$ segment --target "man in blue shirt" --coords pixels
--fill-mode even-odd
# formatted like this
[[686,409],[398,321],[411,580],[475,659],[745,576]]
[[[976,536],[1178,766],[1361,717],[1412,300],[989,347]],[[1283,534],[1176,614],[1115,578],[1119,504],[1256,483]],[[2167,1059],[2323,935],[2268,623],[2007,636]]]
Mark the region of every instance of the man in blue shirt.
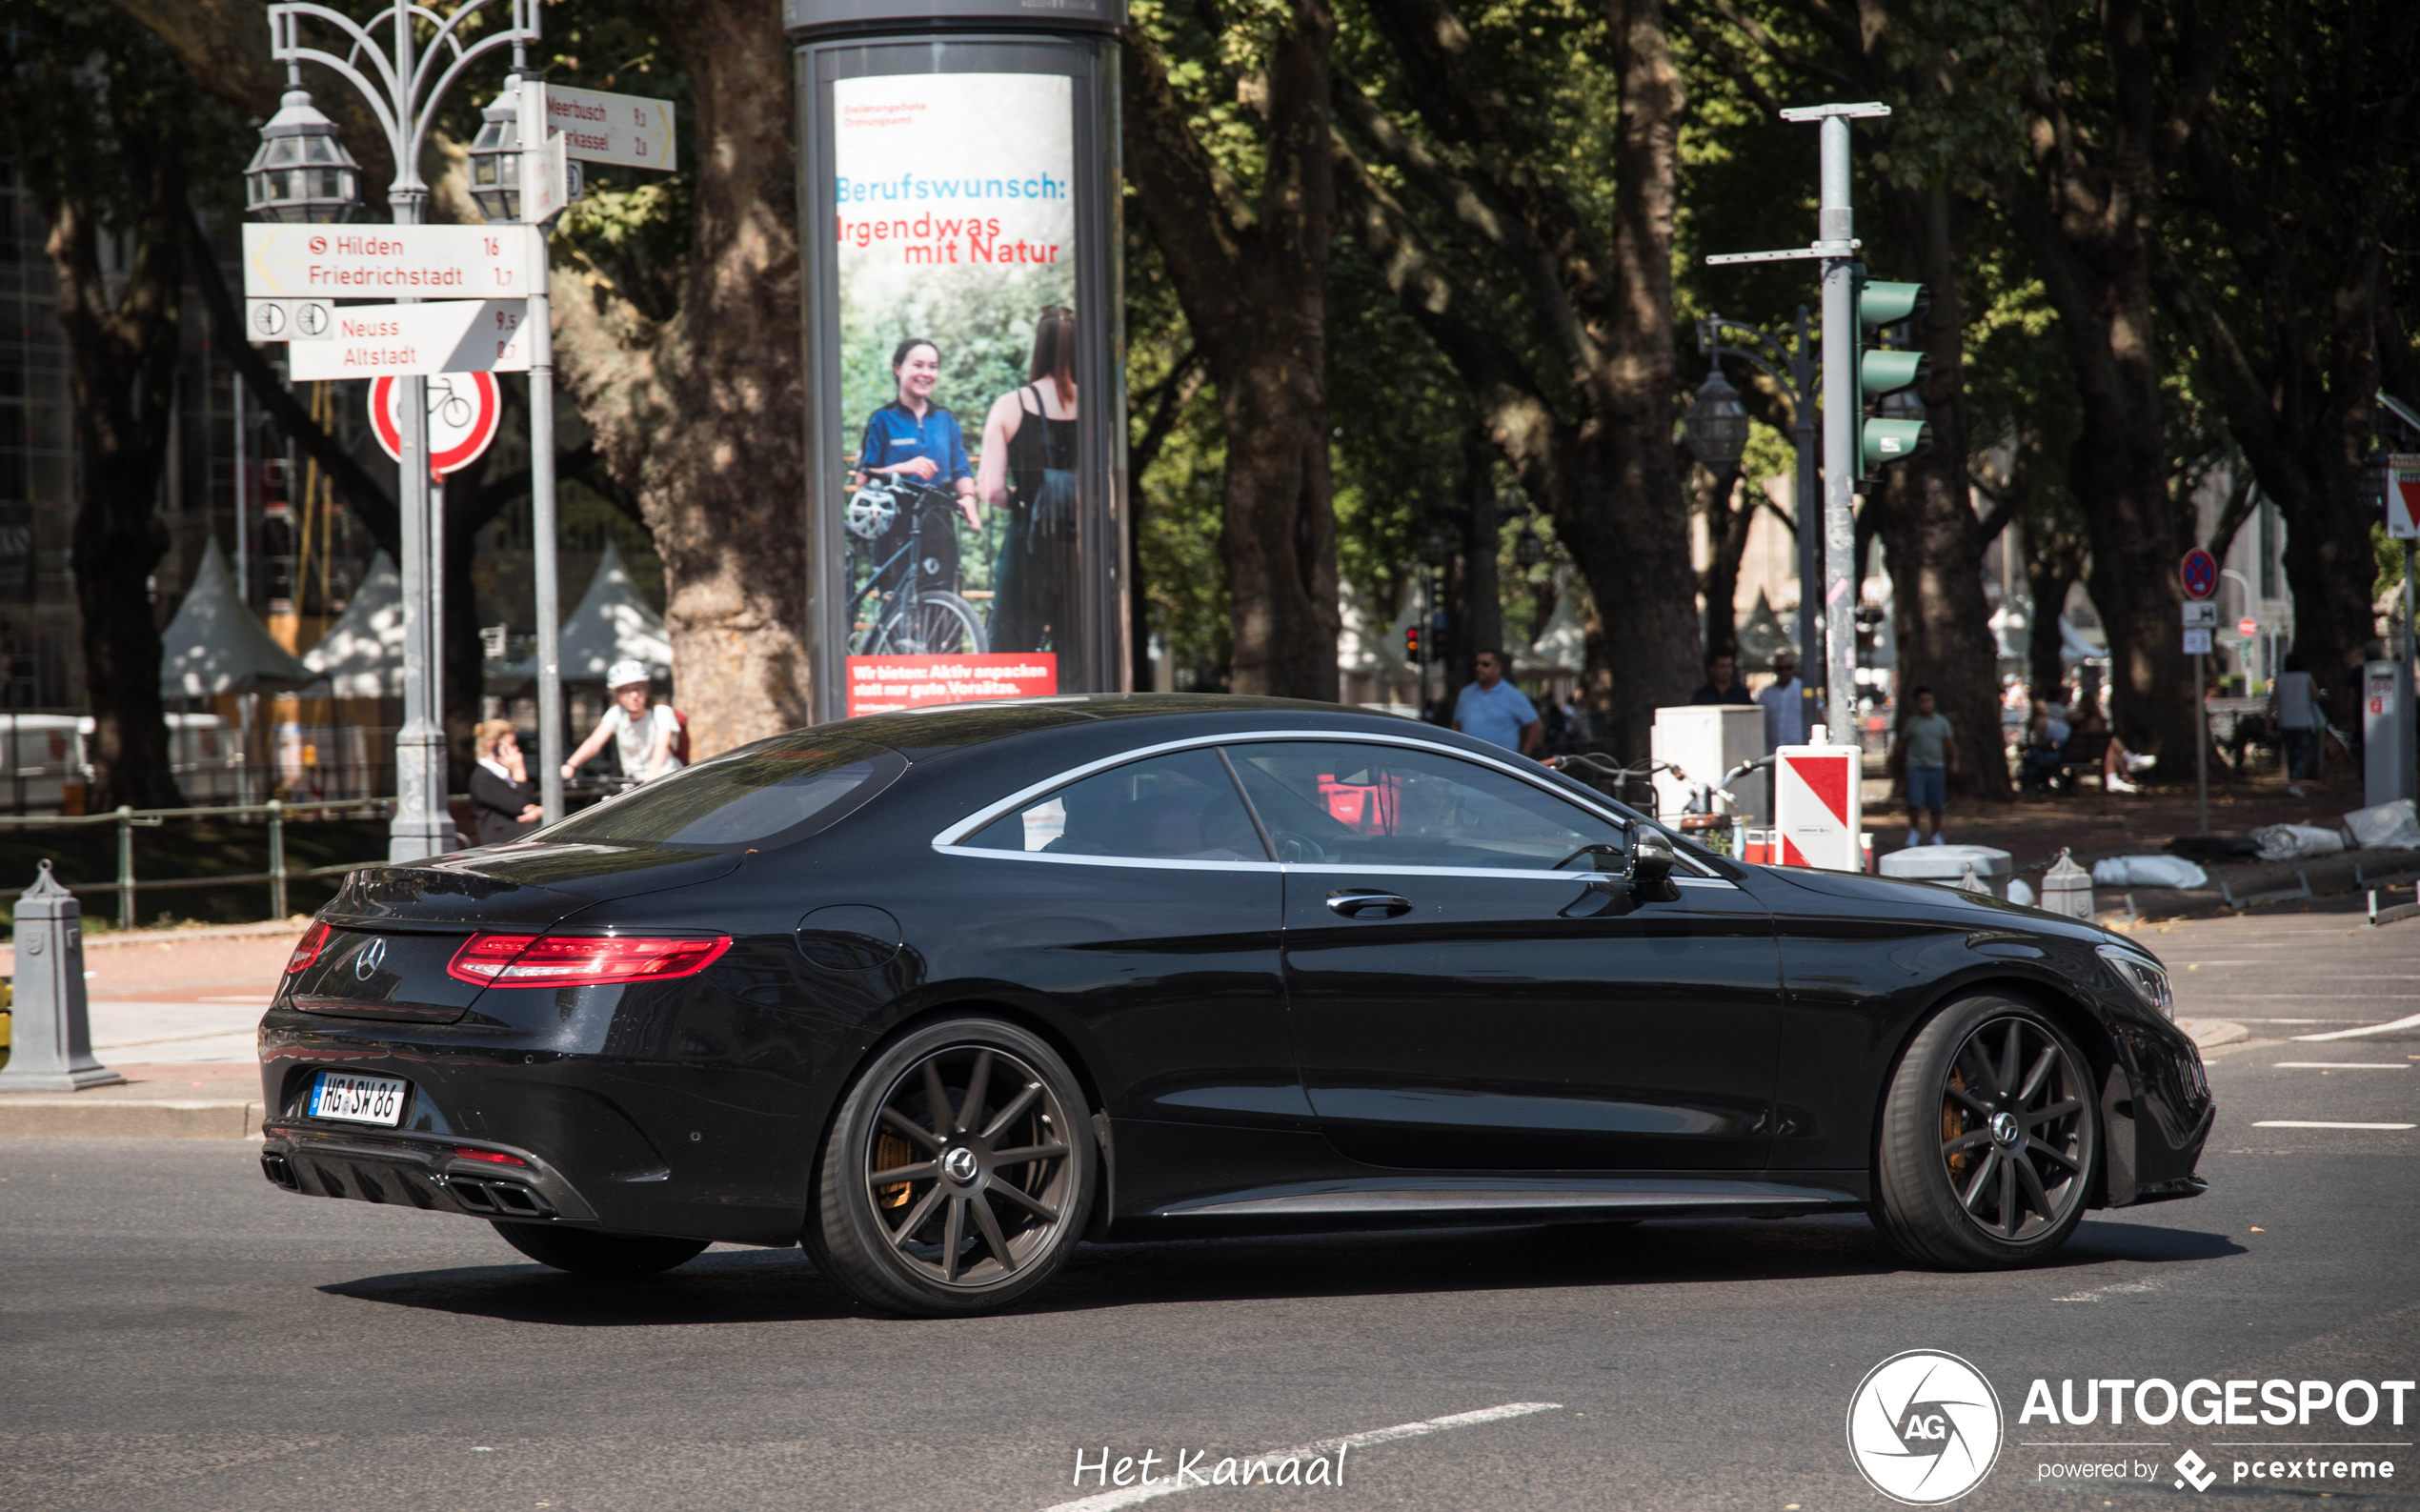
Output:
[[1543,738],[1543,724],[1528,700],[1516,687],[1502,679],[1507,660],[1500,650],[1483,650],[1475,658],[1476,680],[1462,688],[1456,704],[1452,726],[1457,730],[1531,756]]
[[897,396],[869,414],[857,463],[860,474],[893,475],[928,486],[954,489],[958,508],[969,528],[979,528],[974,479],[958,421],[950,410],[934,405],[931,396],[941,371],[938,350],[929,339],[910,338],[896,348],[893,364]]

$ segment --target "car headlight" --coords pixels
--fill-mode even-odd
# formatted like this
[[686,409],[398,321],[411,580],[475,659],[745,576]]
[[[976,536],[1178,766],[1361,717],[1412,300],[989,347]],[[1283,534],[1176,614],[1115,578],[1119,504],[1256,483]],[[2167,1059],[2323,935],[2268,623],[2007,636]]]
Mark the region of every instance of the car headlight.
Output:
[[2168,973],[2157,963],[2130,950],[2111,945],[2098,947],[2098,953],[2145,1004],[2169,1019],[2174,1019],[2172,992]]

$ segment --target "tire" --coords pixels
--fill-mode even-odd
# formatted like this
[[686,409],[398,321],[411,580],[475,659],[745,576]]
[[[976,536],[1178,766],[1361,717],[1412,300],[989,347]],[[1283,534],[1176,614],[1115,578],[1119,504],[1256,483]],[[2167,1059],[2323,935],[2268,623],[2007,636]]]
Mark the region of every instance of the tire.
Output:
[[1918,1264],[1972,1271],[2037,1263],[2062,1246],[2079,1224],[2089,1200],[2101,1153],[2097,1088],[2089,1064],[2055,1021],[2026,1002],[1985,995],[1947,1005],[1918,1033],[1895,1072],[1885,1101],[1877,1150],[1875,1222],[1893,1246]]
[[988,651],[987,634],[972,605],[953,592],[923,591],[916,611],[892,627],[891,637],[895,647],[909,654],[938,655],[978,655]]
[[655,1236],[615,1234],[539,1224],[492,1220],[492,1226],[512,1247],[539,1263],[578,1276],[602,1280],[634,1280],[661,1273],[685,1263],[705,1249],[709,1241]]
[[1005,1309],[1045,1282],[1074,1251],[1096,1190],[1097,1157],[1084,1101],[1072,1073],[1051,1046],[1022,1028],[988,1018],[965,1017],[924,1025],[877,1054],[839,1105],[829,1127],[805,1239],[819,1270],[859,1300],[885,1311],[921,1317],[965,1316]]

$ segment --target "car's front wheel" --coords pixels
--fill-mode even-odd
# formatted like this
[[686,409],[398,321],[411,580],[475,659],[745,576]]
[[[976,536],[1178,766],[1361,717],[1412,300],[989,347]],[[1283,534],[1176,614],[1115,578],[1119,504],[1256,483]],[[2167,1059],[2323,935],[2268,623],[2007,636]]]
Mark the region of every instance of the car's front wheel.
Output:
[[540,1224],[492,1220],[492,1226],[514,1249],[542,1264],[570,1273],[598,1280],[631,1280],[651,1276],[683,1264],[707,1248],[707,1241],[656,1236],[611,1234]]
[[1078,1084],[1061,1058],[1044,1040],[1019,1027],[989,1018],[959,1018],[922,1026],[879,1053],[837,1108],[826,1139],[816,1206],[805,1237],[821,1271],[861,1300],[891,1312],[938,1317],[994,1311],[1029,1295],[1063,1263],[1079,1237],[1094,1191],[1095,1154]]
[[1877,1159],[1876,1223],[1899,1251],[1921,1263],[1957,1269],[2001,1268],[2033,1263],[2059,1248],[2082,1220],[2100,1153],[2098,1111],[2090,1067],[2068,1036],[2041,1010],[2010,998],[1977,996],[1944,1009],[1918,1033],[1895,1074],[1885,1103]]

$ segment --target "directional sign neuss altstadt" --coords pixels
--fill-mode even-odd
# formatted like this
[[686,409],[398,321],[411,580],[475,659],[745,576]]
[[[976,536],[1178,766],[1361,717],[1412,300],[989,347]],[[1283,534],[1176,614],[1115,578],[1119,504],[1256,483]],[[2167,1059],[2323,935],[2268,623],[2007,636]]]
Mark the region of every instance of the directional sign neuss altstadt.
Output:
[[247,224],[244,228],[245,292],[249,298],[454,299],[522,299],[528,294],[526,238],[506,228],[438,225],[372,226]]
[[666,171],[676,167],[674,114],[670,101],[547,85],[547,121],[552,131],[562,135],[569,157],[583,161]]
[[527,371],[532,364],[521,328],[526,307],[525,300],[446,300],[412,305],[346,305],[333,310],[333,340],[295,341],[291,348],[291,377],[296,382],[463,373]]

